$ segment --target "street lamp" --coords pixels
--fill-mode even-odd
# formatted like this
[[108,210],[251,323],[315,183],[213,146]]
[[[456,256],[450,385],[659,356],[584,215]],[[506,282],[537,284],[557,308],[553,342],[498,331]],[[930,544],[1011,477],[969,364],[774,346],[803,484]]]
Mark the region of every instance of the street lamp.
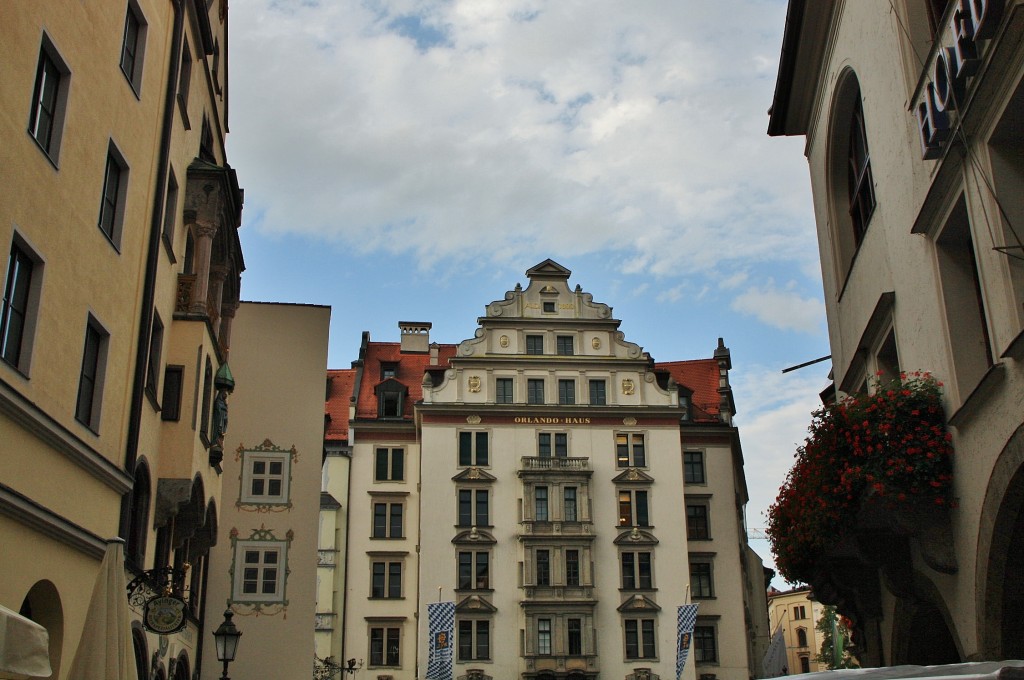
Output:
[[223,662],[223,669],[222,680],[230,680],[227,674],[228,666],[235,658],[239,639],[242,634],[232,622],[233,614],[230,608],[224,612],[224,620],[213,633],[215,640],[218,661]]

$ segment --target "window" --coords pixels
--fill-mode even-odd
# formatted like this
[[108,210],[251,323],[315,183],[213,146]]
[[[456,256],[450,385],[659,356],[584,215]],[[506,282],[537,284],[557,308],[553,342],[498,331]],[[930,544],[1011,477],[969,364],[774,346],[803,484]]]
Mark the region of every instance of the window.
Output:
[[163,223],[163,240],[165,247],[169,254],[172,262],[174,262],[173,245],[176,221],[178,194],[178,184],[172,169],[169,175],[165,200]]
[[477,432],[459,432],[459,465],[464,467],[475,466],[480,466],[484,467],[488,466],[488,432],[475,431]]
[[534,520],[540,522],[544,522],[549,521],[548,486],[536,486],[534,489],[534,499],[535,503]]
[[404,449],[400,448],[376,448],[375,455],[375,481],[400,481],[404,480]]
[[192,60],[192,56],[188,43],[184,41],[182,49],[181,61],[178,85],[178,102],[183,121],[186,129],[190,129],[190,124],[188,119],[187,110],[191,78]]
[[718,662],[716,635],[715,626],[703,625],[696,625],[693,632],[693,639],[695,662]]
[[848,161],[849,165],[848,176],[849,210],[853,228],[855,245],[859,247],[874,209],[875,201],[861,98],[858,90],[855,98],[850,123]]
[[654,619],[626,619],[625,624],[626,659],[652,659],[656,657],[654,623]]
[[121,69],[136,93],[140,92],[146,29],[146,24],[140,9],[135,2],[129,1],[127,8],[120,63]]
[[701,562],[691,561],[690,566],[690,575],[691,591],[693,599],[705,599],[714,597],[712,566],[711,562]]
[[936,251],[941,289],[948,329],[949,343],[952,356],[952,367],[961,404],[971,393],[993,363],[988,325],[968,213],[964,197],[960,196],[936,241]]
[[646,467],[646,461],[644,435],[637,433],[621,433],[616,435],[616,444],[617,468],[638,467]]
[[573,549],[567,549],[565,552],[565,585],[570,586],[580,586],[580,557],[579,550]]
[[557,457],[567,457],[568,452],[567,433],[538,433],[538,456],[543,457],[551,457],[552,453],[552,444],[554,444],[554,452]]
[[582,620],[578,618],[570,618],[566,620],[567,628],[567,649],[568,655],[575,656],[583,655],[582,646]]
[[540,586],[549,586],[551,582],[550,559],[550,551],[546,549],[539,549],[535,551],[535,563],[536,567],[535,574],[535,585]]
[[543,304],[543,313],[554,313],[556,310],[555,306],[555,302],[551,301],[545,301],[541,304]]
[[645,527],[650,526],[648,512],[648,492],[644,490],[628,491],[619,491],[619,526],[630,526]]
[[692,395],[684,392],[680,389],[678,396],[678,402],[681,412],[680,420],[684,421],[690,421],[691,417]]
[[154,311],[151,327],[151,334],[149,351],[147,365],[146,388],[147,395],[155,402],[157,393],[157,382],[159,374],[163,339],[164,327],[158,314]]
[[405,386],[393,380],[389,380],[376,386],[374,389],[377,396],[378,404],[378,417],[383,418],[402,418],[404,409],[404,398],[406,390]]
[[797,632],[797,645],[800,647],[808,647],[808,641],[807,632],[805,628],[798,628],[796,632]]
[[404,505],[399,502],[374,502],[373,507],[373,519],[372,538],[378,539],[391,538],[402,538],[404,534],[403,527],[403,517]]
[[705,484],[704,455],[702,451],[688,451],[684,453],[684,481],[688,484]]
[[537,655],[549,655],[552,653],[551,640],[551,619],[543,618],[537,620]]
[[528,393],[527,404],[544,404],[544,379],[528,379],[527,383]]
[[486,620],[459,620],[458,625],[458,661],[490,660],[490,622]]
[[606,405],[606,381],[602,379],[593,379],[589,381],[590,405]]
[[710,539],[709,523],[708,518],[708,506],[704,504],[687,504],[686,508],[687,512],[687,535],[689,540],[706,540]]
[[242,498],[243,502],[260,504],[269,503],[280,503],[287,500],[289,483],[288,456],[272,453],[262,453],[250,451],[244,451],[243,493]]
[[380,380],[396,379],[398,364],[393,362],[381,362],[380,367]]
[[42,266],[27,248],[16,242],[11,245],[0,315],[0,358],[23,373],[27,374],[34,330],[38,297],[39,282]]
[[652,568],[652,553],[647,551],[641,552],[624,552],[620,554],[622,585],[623,590],[653,589]]
[[568,522],[574,522],[578,521],[578,510],[577,487],[571,486],[563,487],[563,521]]
[[205,442],[209,443],[209,429],[213,384],[213,374],[212,363],[207,357],[204,373],[202,408],[200,424],[200,433],[201,437]]
[[400,628],[394,627],[370,627],[370,643],[369,666],[400,666]]
[[202,122],[200,141],[200,145],[198,153],[198,157],[212,164],[216,164],[216,158],[213,148],[213,132],[208,117],[204,114]]
[[371,586],[370,598],[398,599],[402,597],[402,563],[398,561],[387,562],[383,561],[373,561],[372,565]]
[[576,403],[575,394],[575,381],[570,379],[558,379],[558,394],[559,404],[566,405],[571,405]]
[[458,589],[463,590],[485,590],[490,589],[489,580],[489,553],[485,551],[459,551],[458,556]]
[[574,355],[574,340],[573,336],[556,336],[556,353],[559,355]]
[[165,367],[162,398],[161,403],[161,418],[165,421],[178,421],[180,417],[180,410],[182,389],[184,373],[184,366],[178,365],[169,365]]
[[100,407],[107,346],[109,336],[91,316],[87,322],[75,415],[77,420],[95,432],[98,431],[100,416]]
[[141,459],[135,466],[134,485],[131,493],[129,525],[125,551],[126,560],[140,570],[143,569],[148,533],[148,525],[151,490],[150,478],[147,465]]
[[60,146],[70,73],[46,35],[44,35],[41,47],[35,80],[28,131],[43,151],[52,161],[56,162]]
[[800,605],[798,606],[794,606],[793,613],[793,619],[798,620],[807,619],[805,606]]
[[498,378],[496,381],[496,393],[495,402],[501,404],[509,404],[513,403],[514,396],[513,389],[513,378]]
[[112,142],[109,145],[105,168],[100,210],[98,224],[99,228],[116,247],[119,243],[123,220],[124,207],[128,177],[128,168],[127,164]]
[[489,492],[485,489],[459,489],[458,494],[458,527],[490,526],[489,517]]
[[285,543],[276,541],[239,541],[236,545],[236,565],[241,566],[235,570],[235,594],[233,600],[247,602],[276,602],[284,600],[285,552]]
[[543,335],[526,335],[526,353],[532,355],[540,355],[544,353],[543,344]]

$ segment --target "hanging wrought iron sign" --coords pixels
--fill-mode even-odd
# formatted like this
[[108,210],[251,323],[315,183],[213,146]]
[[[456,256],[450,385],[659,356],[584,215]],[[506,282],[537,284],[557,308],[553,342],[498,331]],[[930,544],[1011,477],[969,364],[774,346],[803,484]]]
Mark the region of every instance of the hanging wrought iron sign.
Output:
[[143,619],[144,627],[148,630],[157,634],[166,635],[180,631],[186,624],[186,615],[187,605],[182,599],[172,596],[160,596],[151,599],[145,603]]

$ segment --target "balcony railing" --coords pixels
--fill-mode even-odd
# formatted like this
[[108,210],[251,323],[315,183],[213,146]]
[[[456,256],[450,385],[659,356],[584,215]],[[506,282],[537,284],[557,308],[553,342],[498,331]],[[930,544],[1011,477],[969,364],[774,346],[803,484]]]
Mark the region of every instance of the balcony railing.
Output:
[[522,469],[529,471],[545,471],[568,472],[586,471],[590,470],[589,462],[589,458],[585,457],[548,457],[530,456],[532,457],[521,457]]

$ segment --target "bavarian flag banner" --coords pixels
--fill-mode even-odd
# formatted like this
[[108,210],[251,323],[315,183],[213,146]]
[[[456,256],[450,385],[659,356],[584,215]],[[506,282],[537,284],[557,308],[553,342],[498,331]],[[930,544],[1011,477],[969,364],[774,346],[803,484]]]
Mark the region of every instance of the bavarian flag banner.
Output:
[[680,679],[687,659],[691,643],[692,635],[696,622],[698,603],[679,606],[677,610],[677,644],[676,667],[676,680]]
[[425,678],[429,680],[452,680],[453,650],[453,635],[455,608],[455,602],[439,602],[427,604],[429,638],[428,643],[428,660]]

